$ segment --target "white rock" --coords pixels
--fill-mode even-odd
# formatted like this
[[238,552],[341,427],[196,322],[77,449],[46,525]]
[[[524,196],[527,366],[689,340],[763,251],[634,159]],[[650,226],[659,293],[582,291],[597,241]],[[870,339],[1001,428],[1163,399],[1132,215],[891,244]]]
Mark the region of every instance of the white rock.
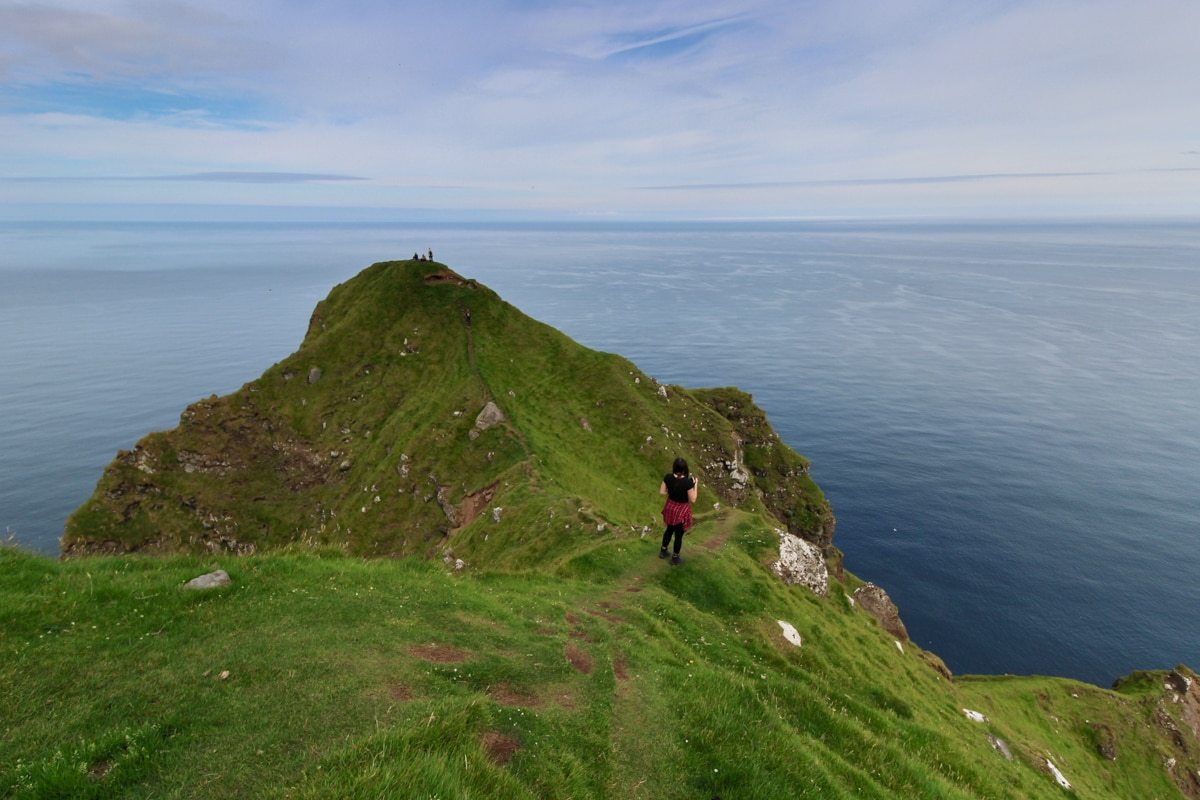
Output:
[[984,723],[988,721],[988,718],[980,712],[965,708],[961,709],[967,718],[975,722]]
[[902,644],[899,640],[895,640],[895,644],[899,652],[902,654],[904,653],[904,649]]
[[1073,787],[1063,774],[1052,761],[1047,758],[1045,761],[1045,765],[1057,782],[1062,788],[1070,790]]
[[466,565],[465,561],[461,558],[457,558],[454,563],[454,567],[455,571],[460,571],[464,569]]
[[197,577],[184,584],[183,588],[188,589],[206,589],[228,585],[232,582],[229,576],[224,570],[216,570],[216,571],[203,575]]
[[784,638],[795,646],[800,647],[802,643],[801,637],[796,628],[788,622],[781,620],[776,620],[782,629]]
[[475,429],[481,431],[486,429],[505,420],[505,416],[492,400],[487,403],[477,416],[475,422]]
[[491,516],[492,520],[496,523],[500,522],[503,511],[503,507],[494,507],[491,512]]
[[808,542],[785,531],[777,529],[780,538],[779,559],[771,565],[772,570],[788,584],[806,586],[819,596],[825,596],[828,590],[828,571],[820,550]]

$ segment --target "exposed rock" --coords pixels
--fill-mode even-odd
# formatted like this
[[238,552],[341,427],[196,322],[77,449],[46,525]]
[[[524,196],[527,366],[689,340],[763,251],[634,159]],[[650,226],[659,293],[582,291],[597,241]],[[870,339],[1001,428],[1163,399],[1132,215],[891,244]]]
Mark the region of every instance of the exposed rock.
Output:
[[232,582],[230,576],[223,570],[217,570],[215,571],[195,578],[182,585],[186,589],[207,589],[228,585]]
[[988,718],[980,712],[971,709],[963,708],[962,711],[967,718],[973,722],[982,723],[988,722]]
[[466,563],[463,559],[459,558],[454,561],[454,571],[461,571],[466,567]]
[[342,461],[339,465],[339,471],[345,472],[352,468],[352,462],[348,459]]
[[1096,743],[1097,751],[1104,759],[1112,761],[1117,760],[1117,750],[1115,736],[1111,728],[1106,725],[1099,723],[1092,723],[1091,726],[1096,735]]
[[310,385],[318,382],[321,378],[323,373],[321,368],[313,366],[310,370],[308,376],[308,382]]
[[987,739],[993,748],[1008,761],[1013,761],[1013,755],[1009,747],[1005,741],[989,733]]
[[505,421],[505,416],[496,405],[493,401],[488,401],[476,418],[475,423],[475,429],[481,431],[488,429],[494,425]]
[[859,605],[878,620],[884,629],[901,641],[907,642],[909,638],[905,627],[899,615],[898,610],[884,589],[872,583],[867,583],[856,590],[853,596]]
[[919,658],[928,665],[936,672],[948,680],[953,680],[953,674],[940,657],[933,653],[923,650],[919,652]]
[[659,385],[657,392],[658,396],[664,399],[668,399],[668,394],[667,389],[665,385]]
[[503,511],[503,507],[494,507],[491,512],[491,517],[494,523],[500,523]]
[[796,647],[802,646],[802,639],[796,628],[788,622],[781,620],[777,621],[782,630],[784,638]]
[[1072,790],[1072,785],[1058,768],[1048,757],[1043,760],[1046,769],[1054,778],[1058,785],[1065,789]]
[[590,423],[586,417],[580,417],[579,422],[581,426],[585,431],[590,432],[593,430]]
[[1172,670],[1166,677],[1164,681],[1164,688],[1182,694],[1186,693],[1191,685],[1192,679],[1177,670]]
[[804,585],[820,596],[825,596],[828,590],[828,574],[822,553],[815,546],[796,536],[781,530],[777,529],[780,538],[779,559],[771,565],[773,571],[789,585]]

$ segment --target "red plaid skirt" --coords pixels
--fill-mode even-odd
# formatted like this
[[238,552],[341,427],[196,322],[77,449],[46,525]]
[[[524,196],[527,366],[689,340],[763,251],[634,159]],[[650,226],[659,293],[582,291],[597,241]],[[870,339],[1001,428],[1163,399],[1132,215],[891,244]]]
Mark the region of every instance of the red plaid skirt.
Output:
[[691,504],[684,502],[679,502],[671,500],[667,500],[662,511],[662,516],[665,524],[669,526],[672,525],[682,524],[685,531],[691,528],[692,523]]

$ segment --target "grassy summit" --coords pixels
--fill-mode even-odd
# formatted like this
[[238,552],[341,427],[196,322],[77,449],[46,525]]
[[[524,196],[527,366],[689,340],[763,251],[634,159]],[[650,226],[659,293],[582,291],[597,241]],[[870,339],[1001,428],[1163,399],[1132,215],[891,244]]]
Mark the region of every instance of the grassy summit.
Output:
[[[62,543],[65,554],[138,550],[249,552],[296,542],[330,545],[362,555],[453,554],[494,567],[547,564],[606,539],[658,526],[652,494],[675,455],[686,457],[702,481],[706,503],[769,510],[794,532],[830,549],[834,518],[802,459],[781,443],[747,395],[732,389],[693,392],[658,384],[625,359],[585,348],[503,302],[496,294],[438,264],[406,261],[376,264],[334,290],[317,306],[301,349],[234,394],[200,401],[183,412],[178,429],[149,435],[110,464],[92,497],[69,519]],[[490,402],[504,419],[484,429],[476,420]]]
[[[0,547],[0,797],[559,798],[1166,798],[1200,796],[1200,685],[1191,671],[1135,674],[1113,691],[1058,678],[949,677],[935,655],[898,641],[848,596],[862,582],[836,569],[826,596],[783,583],[769,570],[784,526],[819,544],[835,568],[831,515],[801,458],[781,443],[744,392],[661,387],[623,359],[580,347],[439,265],[400,262],[374,265],[319,304],[301,350],[231,396],[193,404],[174,431],[152,434],[114,461],[67,527],[64,553],[111,553],[59,562]],[[657,481],[676,452],[700,468],[703,513],[686,541],[682,567],[658,560]],[[232,574],[232,586],[199,592],[181,590],[183,581],[217,566]],[[475,419],[491,401],[504,418],[479,431]],[[800,632],[800,647],[784,638],[780,620]]]

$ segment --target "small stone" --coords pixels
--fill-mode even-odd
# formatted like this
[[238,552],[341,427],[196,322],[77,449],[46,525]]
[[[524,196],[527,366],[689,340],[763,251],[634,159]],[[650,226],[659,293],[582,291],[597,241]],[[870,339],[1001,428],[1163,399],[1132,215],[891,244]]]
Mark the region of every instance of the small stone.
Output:
[[665,385],[659,385],[657,392],[658,396],[664,399],[668,399],[668,394],[667,389]]
[[984,723],[988,722],[988,718],[980,712],[965,708],[962,709],[965,716],[972,721],[979,723]]
[[584,430],[588,432],[592,432],[592,428],[587,418],[581,417],[579,420],[580,425]]
[[222,670],[217,677],[219,680],[223,681],[228,679],[231,674],[229,670]]
[[1008,761],[1012,761],[1013,757],[1012,753],[1006,742],[991,734],[987,734],[987,738],[992,747]]
[[788,622],[781,620],[776,620],[781,628],[785,639],[796,647],[802,646],[802,639],[796,628]]
[[323,373],[320,367],[312,367],[309,372],[308,377],[308,382],[310,385],[318,382],[321,378]]
[[503,507],[494,507],[491,512],[491,517],[494,523],[500,523],[503,511]]
[[463,559],[459,558],[454,561],[454,567],[455,571],[460,571],[464,569],[466,565],[466,563]]
[[1054,763],[1047,758],[1044,762],[1047,769],[1062,788],[1070,790],[1072,786],[1068,780]]
[[339,470],[344,472],[349,470],[352,466],[351,461],[347,459],[342,461],[339,465]]
[[898,640],[894,642],[899,652],[902,654],[904,653],[904,649],[902,643]]
[[231,584],[231,577],[223,570],[216,570],[216,571],[203,575],[197,577],[184,584],[183,588],[188,589],[205,589],[214,588]]

